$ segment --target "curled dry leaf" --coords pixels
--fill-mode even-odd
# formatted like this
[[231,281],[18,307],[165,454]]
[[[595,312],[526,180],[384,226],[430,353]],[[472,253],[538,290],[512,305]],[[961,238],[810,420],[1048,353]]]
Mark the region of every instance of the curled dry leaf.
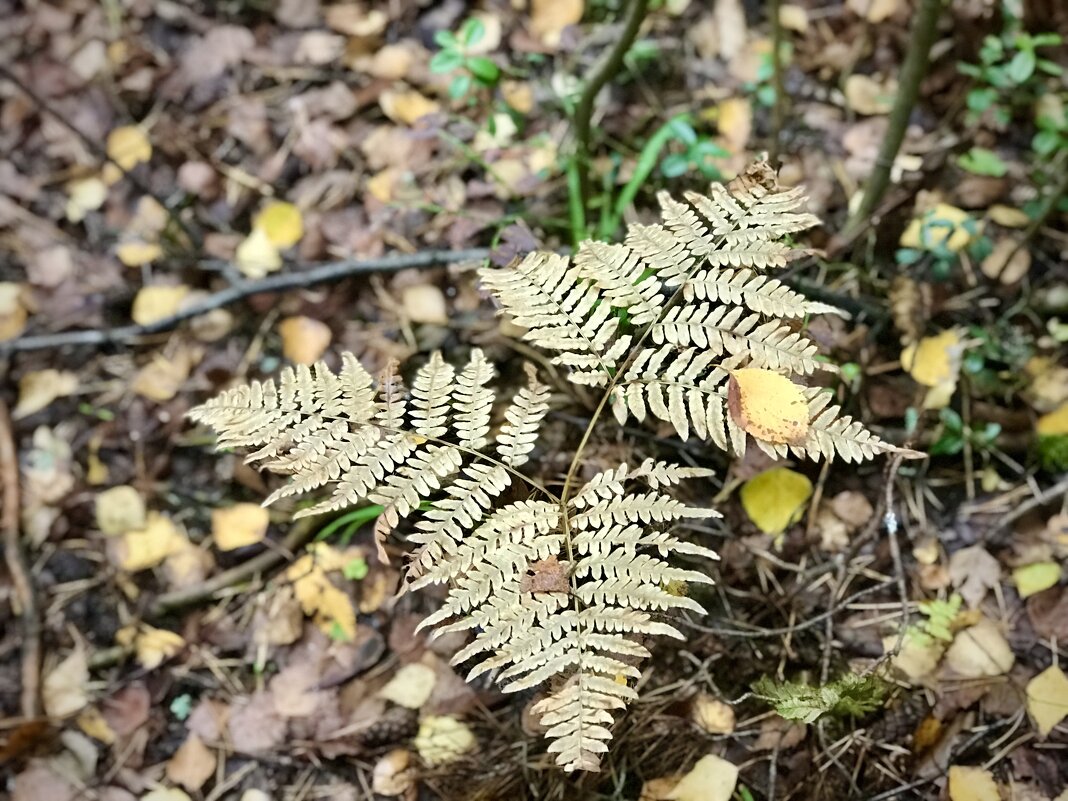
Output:
[[807,435],[809,422],[808,405],[801,388],[785,376],[770,370],[758,368],[745,368],[731,372],[728,389],[728,406],[731,416],[737,425],[752,435],[769,442],[793,444],[803,443]]
[[254,503],[239,503],[230,507],[213,509],[211,515],[213,540],[218,550],[227,551],[233,550],[262,542],[269,525],[269,514],[266,508]]
[[185,640],[177,633],[143,624],[139,626],[127,626],[116,632],[116,640],[119,645],[134,647],[137,661],[146,670],[153,670],[165,661],[179,653],[185,646]]
[[61,371],[49,368],[44,370],[27,373],[20,378],[18,402],[11,413],[13,419],[21,419],[42,410],[58,398],[68,396],[77,390],[79,383],[77,374],[67,371]]
[[394,796],[405,795],[415,787],[415,778],[411,763],[411,752],[405,749],[395,749],[382,756],[375,765],[372,775],[372,788],[374,792],[381,795]]

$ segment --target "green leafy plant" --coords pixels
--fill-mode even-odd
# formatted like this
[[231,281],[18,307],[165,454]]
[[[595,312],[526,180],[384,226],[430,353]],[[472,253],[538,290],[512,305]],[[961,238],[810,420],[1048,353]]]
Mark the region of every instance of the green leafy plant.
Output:
[[472,54],[471,50],[485,37],[485,27],[483,22],[475,16],[464,22],[457,33],[449,31],[440,31],[435,34],[435,41],[441,49],[432,58],[429,65],[431,72],[438,74],[456,73],[449,84],[449,95],[454,99],[464,98],[476,84],[488,87],[496,86],[500,78],[501,70],[493,60],[483,55]]
[[1035,78],[1042,75],[1061,76],[1063,69],[1057,63],[1040,55],[1039,49],[1059,46],[1063,39],[1056,33],[1030,34],[1021,30],[1019,19],[1006,12],[1006,27],[1000,36],[987,35],[979,52],[979,64],[960,63],[957,68],[964,74],[975,79],[976,84],[968,93],[966,102],[973,121],[989,111],[1000,126],[1010,123],[1016,107],[1030,104],[1040,90]]
[[985,148],[977,147],[972,147],[969,151],[958,157],[957,162],[963,169],[974,174],[995,177],[1003,177],[1007,172],[1007,167],[1003,160],[993,151]]
[[889,693],[889,686],[886,681],[875,674],[861,675],[846,673],[829,684],[818,686],[793,681],[777,682],[768,677],[761,678],[752,687],[753,694],[767,702],[784,718],[805,723],[812,723],[822,717],[860,717],[882,707]]
[[920,612],[926,619],[910,626],[906,631],[906,637],[923,645],[929,645],[937,641],[948,643],[953,640],[952,627],[962,607],[963,599],[959,594],[954,593],[948,600],[935,600],[921,602],[918,606]]
[[955,411],[947,407],[940,411],[941,426],[938,439],[934,442],[929,450],[930,455],[956,455],[962,451],[966,442],[976,451],[986,451],[993,447],[1001,430],[1000,424],[993,422],[986,422],[980,429],[964,425],[961,416]]

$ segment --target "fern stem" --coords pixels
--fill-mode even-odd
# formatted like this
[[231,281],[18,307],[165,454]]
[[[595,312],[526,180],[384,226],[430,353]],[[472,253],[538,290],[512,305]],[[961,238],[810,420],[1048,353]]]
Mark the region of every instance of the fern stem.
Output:
[[920,7],[912,27],[908,49],[901,70],[897,94],[889,118],[887,131],[879,150],[875,167],[870,177],[859,205],[846,226],[843,237],[847,238],[858,229],[867,218],[871,216],[882,199],[890,183],[891,170],[904,138],[911,113],[917,102],[922,81],[928,70],[931,49],[936,38],[938,21],[941,15],[944,0],[922,0]]
[[575,146],[573,158],[578,175],[578,185],[577,200],[585,210],[590,205],[590,187],[589,172],[591,157],[591,130],[594,101],[601,89],[619,72],[626,54],[635,39],[648,7],[648,0],[628,0],[623,18],[623,27],[618,39],[595,66],[584,86],[575,109],[573,123]]

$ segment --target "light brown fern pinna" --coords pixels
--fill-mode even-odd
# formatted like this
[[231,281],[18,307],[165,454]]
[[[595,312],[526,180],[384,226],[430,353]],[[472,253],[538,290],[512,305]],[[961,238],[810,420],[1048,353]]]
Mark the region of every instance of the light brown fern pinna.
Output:
[[[573,257],[537,252],[506,268],[481,270],[482,282],[531,344],[550,352],[572,382],[600,389],[602,399],[556,492],[523,472],[549,404],[549,391],[528,364],[527,383],[510,394],[499,425],[494,426],[494,368],[478,349],[458,368],[434,353],[405,391],[392,368],[375,381],[349,353],[336,374],[324,365],[283,370],[278,380],[231,388],[189,413],[218,432],[220,447],[256,448],[248,458],[293,479],[266,500],[325,490],[302,517],[366,502],[381,504],[379,537],[413,515],[410,539],[416,546],[407,569],[407,587],[448,586],[444,605],[421,624],[440,632],[470,632],[470,641],[453,660],[471,665],[470,678],[490,672],[505,692],[548,685],[548,694],[535,705],[558,763],[567,770],[595,770],[608,746],[615,713],[636,697],[635,685],[650,634],[683,638],[670,619],[681,610],[704,611],[679,587],[711,581],[706,573],[674,565],[675,553],[715,560],[715,552],[672,534],[674,521],[717,515],[673,499],[670,489],[682,480],[710,475],[711,471],[652,461],[605,470],[577,487],[577,467],[595,424],[609,407],[619,422],[651,416],[670,423],[682,439],[695,435],[741,456],[749,441],[775,457],[867,459],[893,449],[832,405],[830,392],[804,386],[804,376],[835,367],[821,360],[798,324],[806,316],[837,310],[808,300],[770,275],[797,253],[785,240],[818,222],[803,209],[803,190],[779,188],[768,165],[759,163],[727,186],[714,184],[706,196],[688,192],[681,202],[661,194],[662,223],[631,226],[623,244],[584,242]],[[525,499],[503,504],[499,499],[513,483],[524,488]]]

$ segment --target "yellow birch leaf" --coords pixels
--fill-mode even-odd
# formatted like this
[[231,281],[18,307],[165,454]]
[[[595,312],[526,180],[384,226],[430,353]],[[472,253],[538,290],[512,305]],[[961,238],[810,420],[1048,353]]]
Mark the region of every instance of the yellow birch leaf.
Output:
[[1068,435],[1068,400],[1053,411],[1043,415],[1036,421],[1036,430],[1039,435],[1046,436],[1057,436]]
[[991,771],[979,767],[963,766],[951,766],[948,773],[948,793],[950,801],[1000,801],[1001,797]]
[[70,395],[78,388],[78,376],[72,372],[49,369],[27,373],[20,378],[18,402],[11,412],[13,419],[19,419],[33,414],[43,409],[58,398]]
[[737,784],[739,771],[733,763],[713,754],[708,754],[700,759],[688,773],[680,780],[666,797],[670,801],[730,801]]
[[304,316],[295,316],[283,319],[278,325],[278,332],[282,340],[283,356],[297,364],[310,365],[319,360],[331,343],[332,333],[328,325],[318,320]]
[[902,367],[919,383],[930,388],[950,384],[955,385],[959,375],[964,349],[961,334],[955,329],[949,329],[937,335],[923,338],[919,342],[911,344],[904,349],[901,355]]
[[77,717],[76,724],[84,734],[107,745],[113,744],[117,739],[117,735],[100,712],[96,707],[87,707]]
[[41,688],[41,695],[45,712],[50,718],[64,718],[82,710],[89,702],[88,688],[89,678],[87,655],[82,647],[77,646],[68,656],[44,676]]
[[168,286],[157,286],[145,286],[140,289],[134,299],[131,311],[131,317],[138,325],[148,325],[171,316],[177,312],[184,298],[191,289],[186,285]]
[[103,205],[107,197],[107,185],[98,177],[92,176],[87,178],[77,179],[67,184],[68,199],[65,208],[65,215],[70,222],[75,223],[82,221],[88,212],[97,210]]
[[136,489],[128,485],[119,485],[100,492],[95,499],[95,513],[97,526],[105,536],[117,536],[132,531],[144,528],[146,524],[146,511],[144,501]]
[[475,737],[465,724],[450,716],[426,716],[421,721],[418,733],[414,740],[414,744],[422,760],[430,766],[439,766],[453,761],[476,746]]
[[162,247],[157,243],[132,240],[117,245],[116,254],[119,260],[127,267],[140,267],[159,259],[163,254]]
[[138,126],[129,125],[117,128],[111,131],[107,138],[106,148],[108,157],[124,171],[130,171],[139,164],[148,161],[152,154],[152,147],[144,131]]
[[387,684],[379,690],[378,696],[409,709],[418,709],[429,699],[437,680],[437,674],[432,668],[420,663],[413,663],[402,666]]
[[143,625],[136,633],[134,643],[137,662],[146,670],[153,670],[165,661],[180,652],[185,646],[185,641],[181,636],[174,632]]
[[269,273],[279,270],[282,265],[281,255],[266,233],[261,229],[255,228],[238,246],[235,253],[235,263],[239,270],[247,277],[256,279],[265,277]]
[[718,105],[717,124],[718,129],[730,153],[739,153],[743,151],[749,139],[752,128],[752,110],[749,100],[743,97],[725,99]]
[[1028,226],[1031,220],[1029,216],[1021,210],[1008,206],[1000,204],[994,204],[988,209],[987,214],[992,221],[1001,226],[1011,228],[1024,228]]
[[554,48],[559,44],[561,35],[564,29],[581,21],[584,12],[585,0],[531,0],[531,30],[542,42],[550,47]]
[[278,249],[284,249],[295,245],[303,236],[303,220],[301,212],[295,205],[282,201],[271,201],[261,210],[254,220],[254,227],[263,231],[271,243]]
[[379,104],[384,114],[397,124],[410,125],[422,117],[440,111],[440,105],[412,88],[404,90],[385,90],[379,97]]
[[117,563],[123,569],[129,572],[137,572],[159,565],[172,553],[182,546],[184,535],[167,516],[150,511],[145,529],[129,532],[122,536],[116,547]]
[[239,503],[230,507],[213,509],[211,516],[213,539],[217,548],[223,551],[229,551],[261,542],[266,534],[269,524],[269,515],[267,509],[255,503]]
[[809,420],[808,405],[801,388],[786,377],[773,371],[759,368],[744,368],[731,372],[728,387],[728,408],[734,422],[745,431],[757,438],[768,442],[798,444],[805,442],[808,431]]
[[774,535],[780,534],[800,518],[813,491],[812,483],[806,476],[784,467],[777,467],[763,472],[746,482],[741,488],[740,495],[743,508],[754,524],[763,532]]
[[701,693],[695,697],[691,714],[692,719],[701,729],[710,734],[729,734],[734,731],[736,722],[736,715],[732,707],[726,703],[713,697],[706,693]]
[[1034,563],[1015,568],[1013,572],[1013,579],[1021,598],[1026,598],[1055,586],[1060,581],[1062,572],[1059,564],[1052,561]]
[[983,678],[1004,675],[1011,669],[1015,661],[1015,657],[999,627],[995,622],[987,618],[981,618],[978,623],[958,632],[945,654],[945,664],[958,675],[964,678]]
[[299,602],[305,614],[312,617],[323,632],[332,637],[337,636],[346,640],[354,639],[356,632],[356,614],[351,600],[347,594],[333,584],[327,575],[325,564],[331,564],[330,557],[339,555],[336,550],[320,542],[315,549],[296,560],[286,571],[286,577],[292,584],[294,595]]
[[1026,687],[1027,707],[1041,734],[1046,737],[1068,714],[1068,677],[1056,664],[1051,666],[1031,679]]

